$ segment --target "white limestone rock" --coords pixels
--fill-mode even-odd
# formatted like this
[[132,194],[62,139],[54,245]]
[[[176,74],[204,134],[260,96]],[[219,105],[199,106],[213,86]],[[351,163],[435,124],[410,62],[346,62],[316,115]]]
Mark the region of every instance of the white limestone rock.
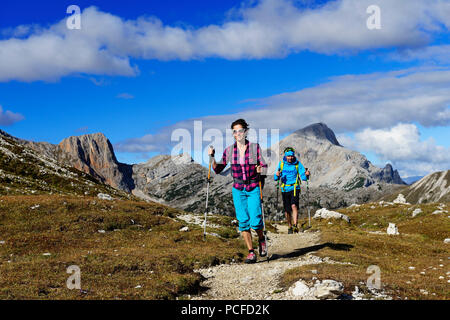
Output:
[[313,215],[313,219],[342,219],[350,223],[350,219],[349,217],[345,215],[334,211],[330,211],[325,208],[323,208],[318,210],[317,210],[314,216]]
[[418,214],[422,213],[422,210],[419,208],[415,209],[412,213],[412,217],[416,217]]
[[394,223],[389,223],[389,227],[387,229],[387,234],[390,235],[399,235],[398,228]]
[[310,289],[303,281],[299,280],[291,287],[290,292],[293,296],[300,297],[305,297],[310,296]]
[[99,199],[104,200],[112,201],[113,199],[110,195],[101,193],[100,192],[97,196]]
[[343,293],[344,287],[344,285],[340,282],[334,281],[336,280],[325,280],[321,281],[317,281],[312,290],[312,292],[316,298],[321,299],[334,299],[336,298]]
[[395,200],[393,200],[393,203],[398,204],[408,204],[409,206],[409,203],[407,203],[405,198],[403,194],[399,194]]

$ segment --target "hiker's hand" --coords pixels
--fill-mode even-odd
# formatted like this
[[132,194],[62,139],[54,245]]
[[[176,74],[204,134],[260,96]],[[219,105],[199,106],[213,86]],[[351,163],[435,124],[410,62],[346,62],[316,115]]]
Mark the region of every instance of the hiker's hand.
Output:
[[215,149],[212,147],[210,147],[208,151],[208,155],[214,157],[215,153]]
[[256,168],[257,173],[261,173],[262,171],[262,166],[261,165],[257,165]]
[[310,176],[310,171],[308,170],[306,170],[305,174],[307,178],[308,181]]
[[278,171],[276,173],[277,177],[280,177],[281,173],[282,172]]

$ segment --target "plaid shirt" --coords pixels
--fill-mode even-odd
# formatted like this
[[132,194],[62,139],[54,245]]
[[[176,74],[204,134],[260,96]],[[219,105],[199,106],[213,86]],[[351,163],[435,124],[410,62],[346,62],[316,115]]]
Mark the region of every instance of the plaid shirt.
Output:
[[[259,144],[251,144],[247,139],[246,142],[245,161],[243,167],[240,163],[239,158],[239,151],[236,141],[234,145],[229,146],[224,151],[221,162],[217,163],[216,167],[214,170],[216,174],[221,173],[230,161],[231,163],[231,173],[233,178],[237,179],[244,180],[244,170],[247,180],[258,180],[258,174],[256,170],[256,165],[260,165],[263,167],[262,176],[268,167],[262,156]],[[259,181],[248,184],[234,182],[233,187],[241,191],[245,189],[247,191],[251,191],[257,187],[259,187]]]

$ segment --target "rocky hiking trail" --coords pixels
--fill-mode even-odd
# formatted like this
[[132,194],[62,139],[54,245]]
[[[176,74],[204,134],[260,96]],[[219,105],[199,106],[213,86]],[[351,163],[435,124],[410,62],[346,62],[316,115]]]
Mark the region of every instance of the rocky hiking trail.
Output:
[[287,226],[276,225],[279,233],[268,232],[268,237],[270,261],[265,258],[258,257],[258,262],[254,264],[235,263],[219,265],[214,267],[195,270],[207,279],[201,285],[209,289],[198,296],[192,296],[191,300],[278,300],[301,299],[314,299],[314,296],[296,294],[291,290],[283,290],[279,284],[280,278],[287,270],[304,265],[312,265],[322,263],[337,263],[326,258],[323,259],[312,254],[320,248],[320,232],[313,232],[309,230],[302,233],[294,234],[287,234]]

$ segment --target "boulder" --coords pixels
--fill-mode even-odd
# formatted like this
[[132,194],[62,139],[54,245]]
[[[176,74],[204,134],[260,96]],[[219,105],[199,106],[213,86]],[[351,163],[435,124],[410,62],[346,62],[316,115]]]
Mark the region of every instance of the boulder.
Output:
[[390,235],[399,235],[398,228],[394,223],[389,223],[389,227],[387,229],[387,234]]
[[394,201],[393,199],[393,203],[398,204],[409,204],[406,201],[406,200],[403,194],[400,193]]
[[322,281],[317,281],[313,289],[312,287],[312,292],[315,297],[319,299],[334,299],[336,298],[343,293],[344,287],[342,283],[334,280],[324,280]]
[[110,195],[101,193],[100,192],[97,196],[99,199],[112,201],[113,199]]
[[310,288],[302,281],[300,280],[296,282],[290,290],[293,295],[297,297],[305,297],[310,295]]
[[318,210],[317,210],[314,216],[313,215],[313,219],[342,219],[350,223],[350,219],[349,217],[345,215],[334,211],[330,211],[325,208],[323,208]]
[[420,208],[418,208],[416,209],[412,212],[412,217],[414,217],[423,212],[422,211]]

